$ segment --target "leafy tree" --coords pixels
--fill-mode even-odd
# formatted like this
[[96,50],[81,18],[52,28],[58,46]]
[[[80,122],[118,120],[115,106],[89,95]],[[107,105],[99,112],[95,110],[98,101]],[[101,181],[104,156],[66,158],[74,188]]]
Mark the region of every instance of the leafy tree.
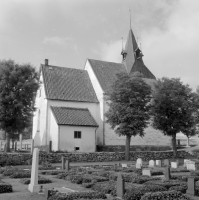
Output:
[[109,109],[105,115],[107,119],[106,122],[110,124],[111,128],[115,130],[116,134],[126,136],[126,145],[125,154],[126,160],[129,160],[130,145],[131,137],[138,135],[142,137],[145,135],[144,130],[147,126],[149,122],[150,116],[149,114],[150,106],[149,102],[151,101],[151,90],[150,86],[145,83],[141,78],[130,75],[126,73],[119,73],[116,80],[112,86],[112,88],[109,93],[106,97],[107,103],[109,105]]
[[39,87],[38,74],[35,69],[29,64],[24,64],[20,65],[16,63],[12,60],[4,60],[0,62],[0,127],[6,134],[6,151],[9,152],[10,150],[10,138],[15,138],[17,133],[23,132],[25,128],[29,127],[31,123],[33,112],[35,110],[34,105],[34,101],[37,91]]
[[199,109],[198,96],[191,89],[188,85],[183,85],[179,78],[173,78],[171,79],[167,78],[163,78],[159,80],[155,86],[156,90],[153,94],[153,103],[152,110],[153,120],[152,124],[154,128],[161,130],[164,134],[172,137],[172,143],[174,155],[175,156],[177,155],[176,142],[176,134],[180,132],[186,133],[189,135],[196,131],[194,128],[198,120],[198,107]]

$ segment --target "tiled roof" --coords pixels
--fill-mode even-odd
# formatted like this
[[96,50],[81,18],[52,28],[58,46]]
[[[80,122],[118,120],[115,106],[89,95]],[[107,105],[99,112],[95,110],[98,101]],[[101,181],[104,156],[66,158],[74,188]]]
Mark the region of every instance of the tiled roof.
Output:
[[90,59],[88,59],[89,62],[100,84],[102,88],[105,93],[108,92],[111,86],[116,79],[116,74],[122,72],[126,72],[125,66],[123,64],[110,62],[96,60]]
[[44,80],[44,83],[47,99],[58,100],[76,101],[87,102],[98,102],[94,89],[91,82],[87,71],[86,70],[74,69],[70,68],[53,66],[49,65],[48,66],[42,65],[41,64],[41,68]]
[[83,126],[87,126],[98,127],[98,125],[92,116],[87,108],[80,108],[62,107],[51,107],[51,109],[54,115],[58,125],[66,125]]

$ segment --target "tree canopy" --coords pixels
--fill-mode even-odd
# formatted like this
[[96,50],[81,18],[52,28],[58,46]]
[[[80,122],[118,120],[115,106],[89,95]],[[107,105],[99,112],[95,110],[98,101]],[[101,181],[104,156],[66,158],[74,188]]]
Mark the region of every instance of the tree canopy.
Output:
[[[6,137],[9,141],[13,134],[19,133],[24,131],[24,129],[30,126],[33,113],[34,109],[35,111],[34,105],[34,101],[38,87],[39,89],[38,74],[33,66],[29,64],[24,64],[20,65],[16,63],[12,60],[4,60],[0,62],[0,129],[4,130],[6,134]],[[8,141],[7,143],[7,149],[9,152]]]
[[138,135],[142,137],[144,136],[144,130],[148,125],[150,117],[149,113],[150,109],[151,94],[151,90],[150,86],[145,83],[141,78],[130,75],[126,73],[119,73],[116,80],[113,85],[109,93],[106,98],[109,109],[105,115],[107,119],[106,122],[110,124],[111,128],[114,129],[117,134],[120,135],[126,136],[126,159],[129,160],[129,154],[130,142],[131,136],[135,136]]
[[175,157],[177,152],[176,147],[176,134],[180,132],[180,131],[184,133],[189,131],[194,130],[194,126],[198,123],[198,119],[199,113],[198,114],[199,105],[198,96],[196,93],[192,92],[191,88],[187,85],[185,85],[181,82],[179,78],[163,78],[158,80],[155,86],[156,90],[153,94],[153,106],[152,108],[153,120],[152,124],[154,128],[161,130],[164,134],[172,137],[172,143]]

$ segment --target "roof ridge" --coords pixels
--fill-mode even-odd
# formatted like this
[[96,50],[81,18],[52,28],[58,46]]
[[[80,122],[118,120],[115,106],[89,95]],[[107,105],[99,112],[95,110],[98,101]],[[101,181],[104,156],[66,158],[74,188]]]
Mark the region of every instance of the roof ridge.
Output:
[[70,107],[56,106],[51,106],[49,107],[55,108],[59,108],[66,109],[66,108],[70,110],[88,110],[88,108],[82,108]]
[[41,64],[42,67],[52,67],[64,69],[69,69],[79,71],[83,71],[83,72],[86,70],[82,69],[72,68],[59,66],[49,65],[47,65]]
[[110,63],[117,64],[121,64],[123,63],[119,63],[107,61],[102,60],[90,59],[88,57],[88,61],[89,60],[97,61]]

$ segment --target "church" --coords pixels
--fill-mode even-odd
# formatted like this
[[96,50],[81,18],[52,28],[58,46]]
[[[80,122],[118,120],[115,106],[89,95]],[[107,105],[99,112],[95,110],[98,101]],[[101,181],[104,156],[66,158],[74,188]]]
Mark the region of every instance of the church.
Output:
[[[105,114],[109,108],[105,101],[104,96],[109,90],[112,84],[116,79],[116,74],[122,72],[142,74],[142,77],[152,88],[157,79],[150,70],[145,65],[143,61],[143,54],[138,45],[132,30],[131,28],[128,34],[128,38],[124,50],[121,51],[122,56],[121,63],[108,62],[99,60],[87,59],[83,69],[77,69],[65,67],[53,66],[49,64],[48,59],[45,59],[45,63],[40,65],[40,79],[41,85],[37,94],[35,103],[36,109],[33,120],[33,130],[32,137],[34,140],[34,146],[43,146],[48,145],[51,140],[52,144],[52,151],[64,151],[73,152],[77,151],[82,152],[96,152],[96,145],[125,145],[125,136],[119,136],[111,129],[109,124],[106,123]],[[170,141],[169,137],[165,136],[159,131],[155,130],[150,126],[145,131],[146,135],[142,138],[138,136],[131,138],[131,145],[169,145]]]

